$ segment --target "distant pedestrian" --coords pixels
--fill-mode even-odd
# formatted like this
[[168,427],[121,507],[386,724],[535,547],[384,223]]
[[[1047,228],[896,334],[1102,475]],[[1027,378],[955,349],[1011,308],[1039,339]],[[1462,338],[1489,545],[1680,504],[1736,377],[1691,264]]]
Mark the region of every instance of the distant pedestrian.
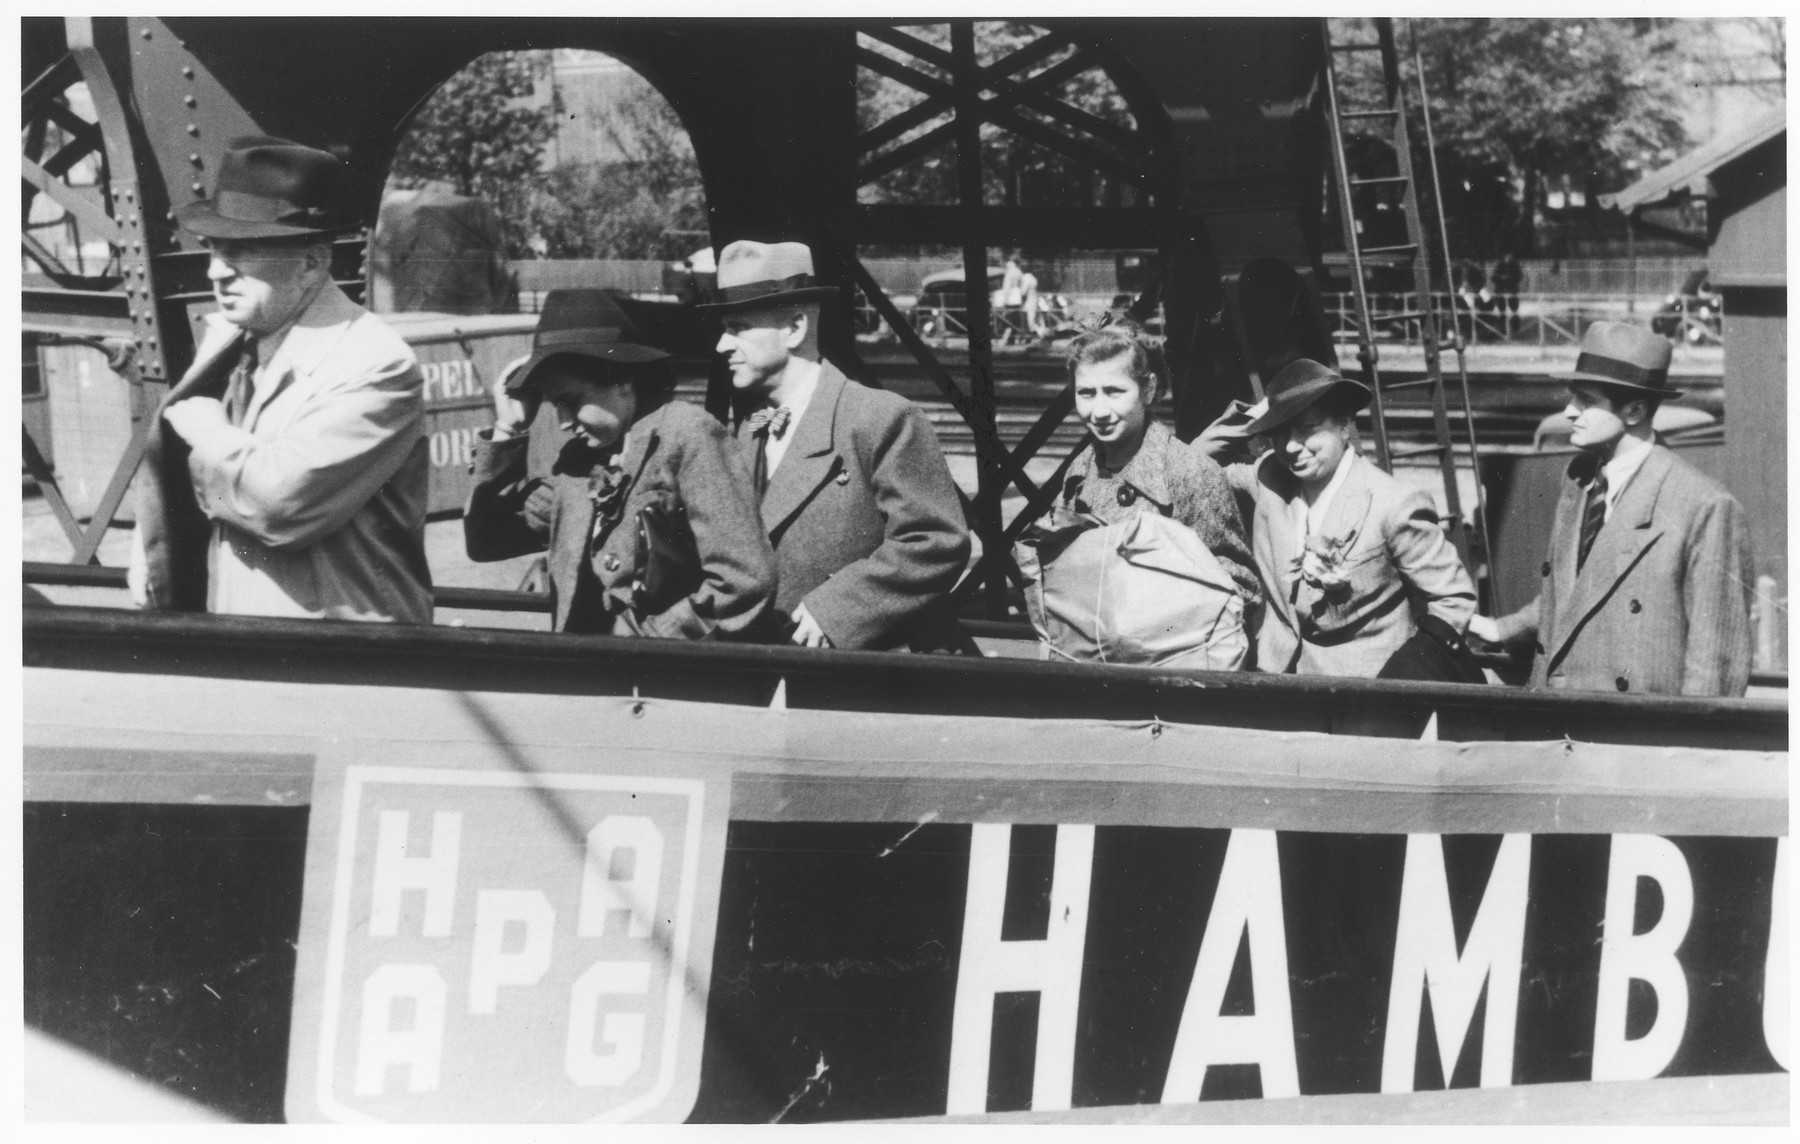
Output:
[[1508,338],[1516,337],[1519,329],[1519,291],[1523,276],[1522,268],[1513,252],[1508,250],[1494,268],[1491,277],[1503,331]]

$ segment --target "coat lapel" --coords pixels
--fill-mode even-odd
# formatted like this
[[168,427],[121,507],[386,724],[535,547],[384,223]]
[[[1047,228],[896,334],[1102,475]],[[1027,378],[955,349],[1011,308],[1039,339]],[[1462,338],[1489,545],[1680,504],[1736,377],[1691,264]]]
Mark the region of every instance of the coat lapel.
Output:
[[838,407],[848,381],[831,363],[822,362],[814,393],[794,431],[795,437],[771,477],[761,505],[761,516],[765,530],[772,538],[810,498],[817,488],[832,476],[840,463],[835,433]]
[[1259,543],[1266,548],[1265,566],[1275,581],[1266,586],[1270,603],[1285,624],[1297,633],[1298,627],[1291,598],[1292,570],[1300,553],[1301,538],[1294,531],[1291,516],[1294,498],[1299,496],[1298,482],[1271,453],[1257,466],[1258,498],[1257,518],[1253,528],[1259,535]]
[[1338,543],[1360,536],[1372,502],[1372,493],[1365,462],[1359,457],[1353,462],[1347,456],[1342,463],[1351,464],[1351,469],[1336,492],[1321,524],[1322,536]]
[[263,411],[274,398],[289,386],[296,374],[313,372],[341,339],[357,316],[356,308],[334,283],[328,283],[291,327],[273,356],[259,365],[259,372],[269,379],[269,385],[255,388],[244,421],[245,429],[253,429]]
[[1672,454],[1660,446],[1655,446],[1626,486],[1607,521],[1596,538],[1586,563],[1576,572],[1577,540],[1586,497],[1582,486],[1571,481],[1558,510],[1562,536],[1569,540],[1556,555],[1557,573],[1574,586],[1566,613],[1570,621],[1557,629],[1558,646],[1548,649],[1552,668],[1562,659],[1573,639],[1593,613],[1601,607],[1648,548],[1661,536],[1663,530],[1655,524],[1654,509],[1662,484],[1672,466]]
[[586,480],[570,475],[555,480],[558,498],[551,532],[559,539],[548,555],[550,581],[554,585],[566,585],[568,590],[558,593],[554,630],[564,630],[576,594],[581,563],[586,559],[594,523],[595,508]]

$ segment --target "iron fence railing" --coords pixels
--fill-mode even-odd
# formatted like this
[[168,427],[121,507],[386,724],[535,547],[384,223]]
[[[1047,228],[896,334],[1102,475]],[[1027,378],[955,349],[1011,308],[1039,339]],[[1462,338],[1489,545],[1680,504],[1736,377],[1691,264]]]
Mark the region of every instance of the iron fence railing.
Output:
[[[1519,294],[1516,310],[1497,298],[1490,302],[1472,301],[1466,295],[1439,294],[1433,299],[1440,315],[1454,311],[1458,330],[1469,344],[1535,345],[1542,348],[1577,345],[1588,327],[1598,320],[1627,321],[1650,327],[1677,342],[1700,346],[1721,344],[1722,303],[1710,300],[1705,306],[1669,305],[1639,296],[1568,294]],[[1385,343],[1418,347],[1420,343],[1420,321],[1403,316],[1421,310],[1417,293],[1391,292],[1370,295],[1378,339]],[[1321,297],[1322,310],[1335,340],[1352,342],[1356,336],[1355,298],[1347,293],[1328,293]]]

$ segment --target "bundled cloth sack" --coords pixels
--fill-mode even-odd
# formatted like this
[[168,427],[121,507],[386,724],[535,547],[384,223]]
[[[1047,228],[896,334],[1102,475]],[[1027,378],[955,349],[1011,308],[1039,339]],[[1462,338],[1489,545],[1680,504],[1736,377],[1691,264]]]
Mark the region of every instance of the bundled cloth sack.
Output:
[[1025,596],[1029,617],[1048,655],[1073,661],[1215,670],[1241,670],[1248,652],[1243,603],[1229,574],[1190,527],[1152,512],[1141,512],[1112,524],[1058,507],[1045,521],[1032,525],[1014,547],[1014,556],[1026,581]]

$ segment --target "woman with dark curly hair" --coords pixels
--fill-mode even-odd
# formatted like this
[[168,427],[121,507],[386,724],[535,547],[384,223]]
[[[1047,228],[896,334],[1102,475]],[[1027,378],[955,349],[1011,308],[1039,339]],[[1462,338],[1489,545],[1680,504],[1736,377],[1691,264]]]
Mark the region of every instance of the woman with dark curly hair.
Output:
[[[738,450],[723,426],[696,406],[670,399],[675,379],[665,351],[639,343],[636,328],[608,290],[553,290],[546,300],[531,355],[495,387],[496,427],[476,441],[474,485],[463,520],[469,558],[485,562],[546,550],[556,631],[678,638],[754,638],[775,595],[776,567]],[[527,473],[530,425],[544,400],[556,408],[570,438],[547,476]]]

